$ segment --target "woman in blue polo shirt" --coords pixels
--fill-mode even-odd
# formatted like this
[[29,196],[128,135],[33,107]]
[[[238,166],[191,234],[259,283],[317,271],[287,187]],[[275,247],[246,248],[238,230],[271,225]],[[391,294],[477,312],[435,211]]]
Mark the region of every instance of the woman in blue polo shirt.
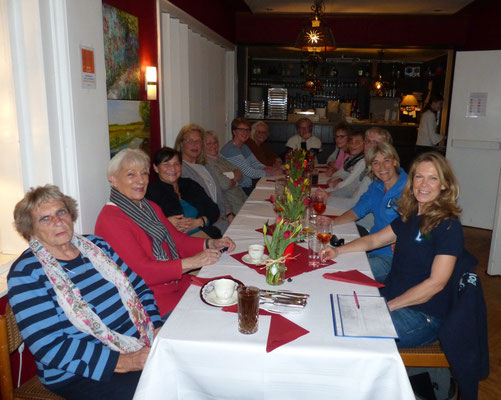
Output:
[[398,210],[401,215],[389,225],[376,233],[363,237],[338,248],[328,248],[325,253],[326,258],[333,258],[343,253],[362,251],[366,251],[396,243],[391,269],[386,279],[382,294],[386,297],[395,327],[399,336],[398,347],[411,347],[429,344],[436,340],[442,322],[450,310],[452,289],[451,277],[457,261],[462,260],[465,256],[463,232],[459,217],[461,210],[456,203],[459,193],[459,186],[450,166],[441,153],[429,152],[417,157],[410,168],[409,177],[401,196]]
[[[367,174],[373,181],[354,207],[335,219],[333,223],[338,225],[359,220],[372,213],[374,217],[374,224],[370,230],[371,234],[381,230],[398,217],[398,201],[407,180],[407,175],[400,167],[399,157],[394,147],[385,141],[369,148],[366,155],[367,165]],[[393,253],[390,245],[368,252],[369,263],[376,280],[384,281],[391,267]]]

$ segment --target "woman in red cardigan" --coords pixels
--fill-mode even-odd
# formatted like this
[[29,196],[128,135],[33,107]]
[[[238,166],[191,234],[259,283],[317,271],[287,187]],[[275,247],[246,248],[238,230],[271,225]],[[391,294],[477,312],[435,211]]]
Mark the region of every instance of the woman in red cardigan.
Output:
[[114,156],[108,165],[108,178],[111,184],[110,201],[103,208],[96,222],[95,234],[105,239],[125,262],[141,277],[152,290],[162,316],[169,314],[176,305],[190,284],[189,277],[185,273],[217,262],[221,255],[220,249],[227,248],[231,252],[236,245],[228,236],[220,239],[206,239],[191,237],[178,231],[168,220],[158,206],[144,198],[148,184],[150,160],[148,156],[139,149],[124,149]]

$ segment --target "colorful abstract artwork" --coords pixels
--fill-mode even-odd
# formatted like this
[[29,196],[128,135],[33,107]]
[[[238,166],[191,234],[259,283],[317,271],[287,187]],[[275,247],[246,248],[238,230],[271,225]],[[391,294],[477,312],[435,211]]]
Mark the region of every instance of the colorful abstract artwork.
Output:
[[138,18],[130,14],[120,10],[103,2],[103,19],[106,77],[107,99],[132,100],[140,100],[140,74],[139,51],[139,39]]
[[108,100],[108,114],[111,157],[124,148],[138,148],[150,155],[150,103],[146,101],[132,101]]

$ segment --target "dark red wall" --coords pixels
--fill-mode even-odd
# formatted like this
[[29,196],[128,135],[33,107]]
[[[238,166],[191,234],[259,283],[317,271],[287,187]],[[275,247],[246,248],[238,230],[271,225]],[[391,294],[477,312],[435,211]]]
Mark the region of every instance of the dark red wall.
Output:
[[[139,43],[141,76],[141,99],[146,101],[146,93],[144,85],[146,66],[154,66],[158,68],[157,26],[156,11],[156,0],[107,0],[102,2],[108,4],[135,16],[138,17],[139,27]],[[150,101],[151,139],[151,146],[152,154],[160,148],[161,138],[159,108],[159,103],[157,99],[156,101]]]

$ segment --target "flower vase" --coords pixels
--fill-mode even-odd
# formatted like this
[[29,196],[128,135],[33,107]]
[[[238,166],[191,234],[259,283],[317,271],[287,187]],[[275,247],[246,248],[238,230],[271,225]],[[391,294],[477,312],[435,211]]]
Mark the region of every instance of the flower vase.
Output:
[[285,263],[281,263],[277,262],[266,266],[266,283],[270,285],[280,285],[284,283],[285,277],[285,269],[286,271]]

